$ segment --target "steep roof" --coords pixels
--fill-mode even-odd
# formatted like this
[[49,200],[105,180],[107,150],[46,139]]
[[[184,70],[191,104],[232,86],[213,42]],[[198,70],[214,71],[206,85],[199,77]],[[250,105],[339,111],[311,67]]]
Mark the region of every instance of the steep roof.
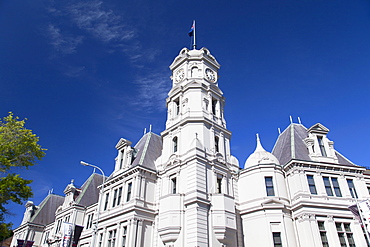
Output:
[[31,218],[30,222],[43,225],[46,225],[50,223],[55,221],[55,213],[58,207],[62,205],[64,201],[64,197],[59,195],[51,194],[49,194],[40,204],[34,215]]
[[155,161],[161,154],[162,150],[162,138],[158,135],[152,132],[148,132],[150,133],[145,134],[134,147],[137,152],[136,156],[132,163],[132,167],[138,166],[142,166],[153,170],[156,170]]
[[[277,158],[280,162],[281,165],[285,165],[288,162],[293,159],[310,161],[314,161],[309,157],[309,152],[305,143],[304,139],[308,137],[308,131],[306,127],[301,124],[292,123],[280,134],[276,142],[272,152]],[[355,166],[355,164],[350,161],[338,152],[336,150],[335,153],[338,159],[338,163],[342,165]]]
[[98,186],[102,184],[103,180],[103,176],[99,174],[95,173],[93,173],[85,182],[81,187],[81,191],[77,198],[75,200],[77,204],[85,206],[89,206],[93,204],[98,202],[99,196],[99,191]]

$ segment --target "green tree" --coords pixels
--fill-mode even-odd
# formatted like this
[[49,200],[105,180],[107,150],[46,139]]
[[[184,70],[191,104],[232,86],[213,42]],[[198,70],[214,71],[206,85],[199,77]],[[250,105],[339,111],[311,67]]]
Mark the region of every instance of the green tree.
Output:
[[12,223],[5,223],[5,215],[10,213],[5,206],[11,202],[21,204],[26,200],[33,195],[29,185],[32,181],[21,178],[18,174],[12,173],[13,168],[27,168],[34,165],[37,160],[41,160],[45,155],[45,150],[38,144],[39,138],[30,130],[25,128],[25,120],[21,120],[17,117],[13,116],[13,113],[9,113],[9,115],[0,120],[0,203],[0,240],[10,236],[12,233],[11,231]]

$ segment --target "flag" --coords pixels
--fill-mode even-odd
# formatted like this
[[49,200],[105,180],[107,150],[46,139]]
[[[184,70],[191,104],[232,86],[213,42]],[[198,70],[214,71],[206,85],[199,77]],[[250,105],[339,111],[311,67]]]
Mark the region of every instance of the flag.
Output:
[[354,205],[350,205],[348,208],[353,214],[357,220],[361,223],[362,223],[361,221],[359,209],[358,210],[357,204],[352,204]]
[[73,226],[71,223],[63,222],[62,225],[62,238],[61,242],[60,247],[69,247],[70,245],[71,240],[72,236]]
[[191,38],[194,34],[195,24],[193,21],[193,25],[192,25],[190,30],[189,30],[188,34]]
[[75,247],[76,247],[79,241],[81,235],[82,229],[83,231],[83,226],[75,225],[74,235],[73,240],[72,246]]

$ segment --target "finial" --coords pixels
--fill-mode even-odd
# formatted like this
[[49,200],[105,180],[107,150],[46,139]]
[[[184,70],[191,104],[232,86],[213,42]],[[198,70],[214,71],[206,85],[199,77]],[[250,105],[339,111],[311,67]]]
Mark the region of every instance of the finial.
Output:
[[257,142],[256,147],[256,151],[259,150],[264,150],[264,149],[261,144],[258,132],[256,135],[256,140]]
[[74,183],[74,179],[71,179],[71,183],[73,186]]
[[292,124],[293,123],[292,116],[288,116],[290,117],[290,123]]
[[279,135],[281,135],[281,129],[279,127],[278,130]]
[[150,124],[149,132],[152,132],[152,125]]
[[145,127],[144,129],[144,135],[145,135],[147,130],[146,129]]
[[299,116],[298,119],[298,123],[301,124],[301,120]]
[[195,133],[196,139],[198,139],[198,133],[197,132]]

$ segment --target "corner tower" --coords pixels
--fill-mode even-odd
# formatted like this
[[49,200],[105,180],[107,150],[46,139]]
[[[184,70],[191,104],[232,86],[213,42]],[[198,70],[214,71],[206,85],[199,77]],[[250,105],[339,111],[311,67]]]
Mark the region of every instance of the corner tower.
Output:
[[230,144],[231,132],[227,130],[223,112],[225,101],[222,91],[218,88],[218,71],[220,66],[216,59],[211,55],[208,49],[204,48],[191,50],[183,48],[170,66],[172,73],[172,86],[166,101],[168,111],[166,126],[166,130],[161,133],[163,142],[162,156],[156,162],[159,178],[159,204],[158,233],[165,246],[237,246],[237,219],[235,209],[235,193],[237,173],[239,167],[238,162],[230,153]]

